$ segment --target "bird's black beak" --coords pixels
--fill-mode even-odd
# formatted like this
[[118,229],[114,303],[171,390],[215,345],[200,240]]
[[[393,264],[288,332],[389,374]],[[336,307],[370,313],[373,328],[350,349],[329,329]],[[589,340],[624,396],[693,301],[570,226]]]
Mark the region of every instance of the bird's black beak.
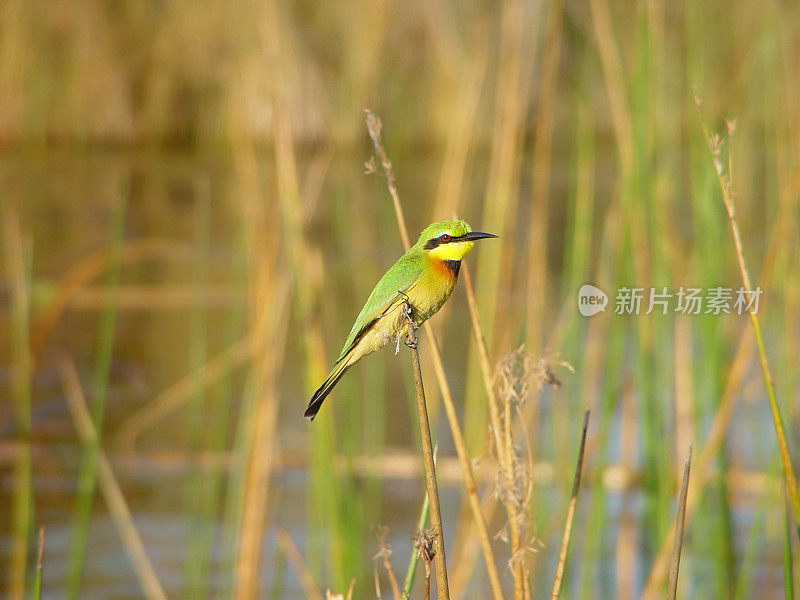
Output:
[[489,233],[472,231],[460,237],[461,240],[468,241],[472,241],[481,239],[492,238],[498,238],[499,236]]

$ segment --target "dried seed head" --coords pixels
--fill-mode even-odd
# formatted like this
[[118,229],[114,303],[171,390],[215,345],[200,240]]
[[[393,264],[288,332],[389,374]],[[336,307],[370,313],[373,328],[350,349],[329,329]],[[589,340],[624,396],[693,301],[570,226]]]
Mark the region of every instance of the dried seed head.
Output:
[[521,405],[527,400],[535,384],[532,376],[534,360],[533,356],[522,347],[503,356],[495,368],[494,384],[498,399],[505,404]]
[[552,365],[564,366],[572,371],[571,365],[556,355],[547,356],[537,359],[524,349],[524,345],[504,355],[496,366],[494,382],[497,396],[503,403],[519,405],[524,404],[534,390],[539,391],[547,384],[558,387],[562,384],[555,374]]
[[508,531],[508,524],[504,523],[503,527],[495,534],[494,539],[497,539],[507,544],[509,540]]
[[389,533],[389,527],[384,525],[373,526],[373,532],[377,539],[380,549],[373,557],[374,560],[385,558],[386,560],[391,556],[392,552],[388,545],[387,541]]
[[545,547],[543,543],[536,536],[532,536],[529,540],[525,542],[513,553],[508,562],[508,568],[512,569],[517,565],[521,565],[527,575],[529,571],[526,559],[528,555],[538,554],[539,550]]
[[427,563],[431,562],[436,554],[437,548],[437,536],[432,527],[424,530],[418,530],[412,538],[414,546],[418,553],[419,557]]
[[512,467],[509,474],[505,468],[499,468],[495,476],[495,488],[494,493],[496,498],[504,503],[512,503],[519,511],[527,502],[530,481],[529,472],[529,465],[522,458],[517,448],[514,448]]

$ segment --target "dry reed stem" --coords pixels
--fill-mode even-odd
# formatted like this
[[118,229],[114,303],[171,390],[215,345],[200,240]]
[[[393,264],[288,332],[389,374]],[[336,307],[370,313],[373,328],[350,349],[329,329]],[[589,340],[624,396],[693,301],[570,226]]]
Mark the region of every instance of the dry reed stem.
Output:
[[[438,182],[433,200],[432,215],[452,215],[452,218],[457,218],[459,204],[470,184],[466,177],[469,159],[473,150],[473,143],[480,120],[477,116],[488,71],[488,63],[492,56],[489,43],[489,29],[484,22],[476,21],[469,48],[463,48],[463,54],[471,53],[452,101],[454,105],[448,124],[445,149]],[[461,535],[461,521],[469,518],[468,511],[469,498],[464,497],[459,512],[459,524],[457,530],[457,537]],[[444,312],[437,319],[437,331],[444,331],[451,317],[450,312]]]
[[[499,58],[495,72],[490,155],[480,227],[499,234],[514,230],[520,198],[518,194],[527,111],[526,101],[532,72],[528,65],[535,63],[538,49],[534,43],[536,39],[532,16],[535,4],[514,0],[504,0],[500,10],[497,54]],[[495,323],[499,315],[497,289],[509,289],[514,270],[513,265],[512,236],[504,236],[501,240],[485,247],[481,252],[481,266],[479,286],[479,302],[483,310],[483,330],[490,341],[497,342]],[[506,347],[511,342],[499,342],[498,347]],[[510,335],[506,329],[502,334]],[[467,388],[473,388],[471,381]],[[473,390],[469,389],[468,399]],[[515,585],[516,592],[521,589]]]
[[674,447],[675,455],[679,455],[686,448],[690,446],[695,428],[694,408],[695,406],[693,372],[693,354],[691,320],[679,318],[675,320],[673,329],[674,341],[673,361],[675,366],[674,379],[674,392],[675,436]]
[[[261,41],[272,78],[269,101],[273,112],[274,128],[272,139],[276,172],[276,186],[279,214],[279,222],[294,282],[294,301],[299,322],[303,324],[301,337],[307,385],[322,380],[326,372],[326,363],[320,315],[313,309],[320,294],[321,271],[305,268],[312,263],[309,245],[304,234],[305,219],[308,215],[304,213],[300,193],[299,176],[291,118],[292,114],[288,78],[288,71],[292,65],[287,66],[281,47],[287,42],[282,4],[272,0],[264,3],[264,17],[268,27]],[[260,181],[253,138],[246,134],[247,144],[243,162],[253,182]],[[325,501],[330,510],[325,514],[334,524],[337,499],[329,498]],[[263,193],[252,198],[254,212],[263,210]],[[255,252],[265,236],[258,235],[259,231],[255,229]],[[312,450],[312,463],[319,460],[319,455]],[[318,449],[320,443],[318,437],[313,448]],[[337,558],[334,550],[333,559],[335,569]],[[264,222],[262,217],[257,222]]]
[[74,364],[70,359],[64,358],[59,366],[64,384],[67,402],[75,427],[82,444],[87,447],[93,447],[97,453],[98,481],[103,496],[115,525],[120,534],[125,548],[131,560],[144,594],[149,599],[166,600],[166,595],[159,581],[155,570],[147,555],[144,545],[136,529],[130,510],[105,452],[98,445],[98,437],[89,412]]
[[37,573],[41,573],[43,570],[43,559],[45,544],[45,527],[41,526],[39,530],[38,541],[37,554],[37,558],[36,567]]
[[[762,336],[759,320],[754,310],[748,310],[757,348],[762,375],[766,390],[773,423],[778,444],[789,498],[795,519],[798,535],[800,535],[800,497],[788,443],[786,439],[782,418],[776,396]],[[729,150],[729,169],[727,175],[719,157],[721,141],[717,135],[710,135],[703,119],[702,102],[696,90],[693,89],[695,103],[704,135],[708,143],[731,229],[743,286],[747,292],[751,292],[752,288],[744,257],[743,248],[735,213],[730,168],[732,156]],[[734,136],[735,124],[727,121],[729,140]]]
[[171,413],[185,405],[200,391],[210,387],[251,358],[259,347],[257,334],[253,334],[242,339],[212,358],[204,365],[175,383],[165,390],[123,422],[116,437],[118,445],[123,452],[133,452],[137,440],[140,435],[161,421]]
[[388,576],[394,597],[398,600],[402,598],[398,582],[395,575],[390,559],[391,551],[388,546],[387,541],[388,527],[383,526],[376,529],[375,532],[379,542],[380,548],[379,552],[373,557],[375,560],[382,559],[383,564]]
[[692,452],[692,448],[690,445],[688,457],[685,462],[682,482],[680,491],[679,502],[675,522],[675,529],[672,554],[666,598],[669,600],[675,600],[677,592],[677,585],[684,534],[686,505],[688,490]]
[[458,103],[453,112],[452,124],[449,130],[444,158],[434,202],[434,215],[449,215],[457,212],[458,201],[461,198],[465,172],[477,120],[476,115],[478,110],[483,82],[485,78],[487,64],[490,53],[482,51],[485,36],[479,36],[476,46],[478,49],[471,59],[462,79],[457,96]]
[[[264,50],[274,75],[270,101],[274,114],[274,126],[273,145],[276,169],[277,194],[285,241],[296,282],[294,299],[298,310],[299,321],[305,324],[303,331],[303,343],[310,382],[320,380],[326,375],[326,364],[320,319],[313,311],[314,302],[319,295],[320,274],[304,267],[311,263],[308,244],[303,233],[304,213],[300,196],[299,177],[291,124],[285,65],[280,52],[282,37],[280,5],[273,1],[265,3],[266,15],[270,28],[264,40]],[[249,170],[248,176],[258,181],[257,165],[254,158],[256,153],[252,139],[244,135],[247,142],[244,164]],[[259,202],[254,202],[253,211],[261,211],[262,199],[259,195]]]
[[[607,0],[590,0],[590,6],[603,73],[609,98],[609,104],[618,148],[623,189],[631,184],[636,165],[634,131],[623,70],[622,62],[614,36],[611,14]],[[634,269],[637,280],[643,283],[648,281],[650,258],[646,234],[647,229],[642,211],[642,204],[634,202],[625,207],[624,215],[629,220],[628,227],[634,249],[633,257]],[[644,336],[649,339],[648,330],[644,329]],[[615,202],[620,199],[620,194],[615,194]]]
[[288,531],[282,527],[277,529],[276,541],[279,546],[291,565],[303,589],[305,595],[308,600],[322,600],[323,596],[316,584],[302,556]]
[[289,321],[288,317],[289,275],[285,275],[273,283],[270,290],[265,290],[262,312],[270,316],[270,333],[265,345],[254,359],[259,397],[251,427],[252,431],[249,436],[249,445],[243,467],[245,471],[244,490],[242,501],[241,526],[236,555],[234,597],[238,599],[253,599],[258,598],[259,572],[262,544],[262,535],[265,529],[270,477],[276,457],[277,445],[276,431],[278,418],[279,394],[275,384],[285,353],[280,351],[285,347]]
[[528,263],[530,270],[527,286],[528,309],[526,339],[537,352],[541,342],[547,295],[547,236],[553,130],[555,118],[556,96],[561,48],[563,9],[561,2],[551,2],[548,10],[547,27],[539,86],[533,157],[531,198],[533,204],[528,237],[529,242]]
[[630,117],[631,113],[628,103],[621,59],[615,41],[609,6],[607,0],[590,0],[590,6],[600,57],[602,69],[609,97],[609,102],[613,126],[615,131],[623,173],[623,177],[628,177],[633,170],[634,152],[633,126]]
[[[439,178],[434,197],[432,215],[452,215],[452,218],[457,218],[459,204],[464,195],[464,190],[469,184],[466,180],[466,172],[469,158],[471,154],[476,125],[480,121],[477,117],[489,59],[487,27],[476,26],[475,36],[472,42],[472,53],[454,98],[456,104],[449,122],[446,145]],[[449,313],[445,311],[437,320],[439,332],[444,330],[450,317]],[[469,501],[465,496],[462,504],[467,505]],[[462,518],[468,518],[465,513]],[[461,525],[458,529],[460,535]]]
[[382,594],[380,586],[380,580],[377,563],[373,563],[373,577],[375,589],[375,592],[377,600],[382,600]]
[[551,594],[551,600],[558,600],[561,592],[568,548],[581,480],[581,476],[584,458],[585,445],[589,419],[590,415],[590,411],[586,410],[584,414],[581,439],[573,483],[572,491],[570,501],[568,507],[567,516],[562,538],[562,542],[558,561],[556,573]]
[[389,578],[391,587],[395,598],[401,599],[402,597],[397,580],[393,571],[391,563],[389,560],[387,555],[384,555],[383,562]]
[[[451,562],[450,579],[454,598],[463,599],[469,590],[468,584],[475,571],[475,563],[481,548],[481,537],[472,535],[471,527],[462,526],[456,534],[463,537],[463,543],[453,545],[459,550],[454,566]],[[490,520],[497,509],[498,501],[493,494],[486,494],[480,505],[481,512]],[[441,468],[438,474],[442,474]],[[488,480],[493,481],[494,477]]]
[[376,154],[380,160],[392,200],[401,237],[404,243],[406,251],[410,248],[410,239],[404,217],[402,208],[396,186],[395,178],[391,162],[388,157],[383,146],[381,134],[382,124],[379,118],[369,109],[365,109],[367,129],[372,140]]
[[489,359],[485,339],[480,324],[470,271],[467,265],[462,265],[464,284],[472,327],[478,350],[479,362],[485,389],[487,396],[491,422],[491,431],[498,459],[504,467],[505,446],[500,421],[500,412],[493,384],[492,370]]
[[[507,406],[505,412],[505,423],[501,425],[500,411],[496,394],[492,382],[492,373],[485,340],[481,327],[469,269],[464,265],[464,283],[473,331],[478,349],[478,356],[488,401],[491,429],[493,434],[497,458],[500,463],[506,487],[510,490],[513,486],[514,466],[513,445],[510,422],[511,409]],[[504,494],[502,500],[507,512],[511,552],[511,556],[519,556],[521,545],[521,538],[519,526],[519,515],[516,506],[508,494]],[[524,565],[520,562],[515,562],[512,572],[514,579],[514,593],[517,600],[524,598],[526,589]]]
[[412,306],[407,302],[402,305],[408,323],[406,344],[411,352],[413,373],[416,396],[416,402],[425,471],[425,479],[430,508],[430,518],[432,527],[436,536],[437,546],[433,557],[436,571],[437,597],[442,600],[449,600],[449,589],[446,566],[445,543],[442,525],[433,449],[418,351],[418,340],[415,335],[415,326],[412,316]]
[[[473,517],[477,526],[480,543],[494,600],[503,600],[503,594],[489,535],[478,497],[477,490],[461,428],[458,419],[449,385],[446,377],[436,337],[430,323],[426,322],[423,327],[433,363],[434,369],[451,431]],[[381,120],[366,108],[366,124],[376,152],[380,159],[394,204],[399,229],[404,248],[407,252],[411,246],[402,209],[394,182],[392,166],[387,156],[381,140]]]

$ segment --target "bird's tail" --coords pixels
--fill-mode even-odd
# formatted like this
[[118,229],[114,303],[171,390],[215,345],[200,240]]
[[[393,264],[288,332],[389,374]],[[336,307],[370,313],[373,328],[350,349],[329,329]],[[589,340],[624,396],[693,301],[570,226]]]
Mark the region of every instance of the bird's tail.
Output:
[[349,367],[347,359],[346,358],[336,364],[327,378],[312,396],[304,415],[306,419],[313,421],[322,404],[333,388]]

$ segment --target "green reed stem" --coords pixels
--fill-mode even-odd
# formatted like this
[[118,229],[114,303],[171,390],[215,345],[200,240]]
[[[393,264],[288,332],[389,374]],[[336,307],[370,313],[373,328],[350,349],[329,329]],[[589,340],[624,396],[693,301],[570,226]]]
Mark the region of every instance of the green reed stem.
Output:
[[100,317],[96,356],[90,391],[91,395],[89,407],[93,425],[97,433],[91,444],[85,446],[78,478],[78,500],[74,518],[73,537],[69,554],[69,571],[67,581],[67,595],[70,600],[79,600],[86,554],[86,548],[98,467],[98,451],[101,441],[113,349],[115,325],[117,314],[117,299],[121,267],[120,256],[123,238],[127,190],[121,190],[114,204],[112,214],[110,243],[112,247],[112,258],[110,262],[110,269],[105,280],[107,300]]
[[32,467],[30,440],[32,430],[31,417],[31,382],[32,370],[29,333],[30,305],[31,257],[21,232],[18,217],[10,211],[2,211],[5,264],[11,284],[11,304],[10,308],[11,332],[12,389],[16,434],[21,443],[19,450],[14,458],[13,489],[10,510],[11,515],[10,558],[8,565],[8,597],[12,600],[21,600],[24,594],[27,565],[28,541],[33,520]]
[[[198,465],[185,487],[185,500],[189,519],[187,549],[184,561],[184,576],[186,597],[202,597],[208,595],[209,570],[207,566],[213,541],[213,521],[206,519],[206,508],[208,501],[205,486],[207,478],[206,470]],[[204,298],[209,281],[210,246],[210,200],[208,196],[207,182],[203,181],[197,187],[197,207],[195,213],[195,249],[197,260],[195,275],[195,284],[199,298]],[[192,370],[204,373],[208,352],[207,334],[208,330],[208,301],[201,301],[196,307],[192,316],[190,351]],[[190,453],[199,452],[204,446],[204,432],[206,420],[208,395],[206,386],[199,386],[189,407],[188,422]]]
[[[402,591],[404,598],[410,597],[416,573],[416,569],[418,564],[419,554],[414,550],[412,550]],[[427,493],[425,493],[417,524],[417,531],[423,530],[428,519],[430,505]]]

